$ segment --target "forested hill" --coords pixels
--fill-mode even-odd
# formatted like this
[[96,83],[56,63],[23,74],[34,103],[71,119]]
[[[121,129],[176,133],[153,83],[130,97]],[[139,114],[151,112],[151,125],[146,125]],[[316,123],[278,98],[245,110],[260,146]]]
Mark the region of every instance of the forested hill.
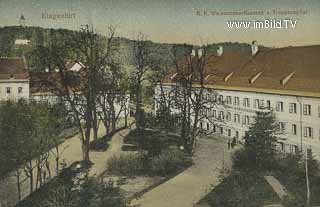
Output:
[[[35,49],[37,45],[42,45],[46,43],[46,41],[50,35],[50,33],[58,32],[67,34],[76,32],[71,30],[61,29],[51,29],[36,27],[29,27],[12,26],[8,27],[4,27],[0,28],[0,56],[5,56],[9,57],[25,55],[29,66],[29,70],[43,70],[36,67],[32,63],[31,51]],[[128,66],[132,65],[132,49],[134,41],[126,38],[118,37],[118,39],[120,42],[120,49],[121,59],[123,60],[123,64]],[[247,43],[237,43],[226,42],[222,43],[215,43],[209,45],[209,50],[214,51],[218,48],[218,44],[224,47],[224,51],[231,50],[250,50],[250,45]],[[161,43],[150,42],[152,46],[159,49],[168,51],[172,48],[173,44]],[[32,42],[28,45],[14,45],[16,39],[27,39]],[[169,54],[167,51],[164,58],[169,60]],[[184,46],[181,44],[176,44],[177,48],[181,48]]]

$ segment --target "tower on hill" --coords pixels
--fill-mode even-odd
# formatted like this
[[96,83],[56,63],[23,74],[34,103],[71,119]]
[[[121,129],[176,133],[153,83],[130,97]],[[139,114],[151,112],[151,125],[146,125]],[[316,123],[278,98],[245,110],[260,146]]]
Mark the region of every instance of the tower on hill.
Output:
[[23,14],[22,13],[19,21],[20,26],[24,27],[25,25],[26,27],[26,20]]

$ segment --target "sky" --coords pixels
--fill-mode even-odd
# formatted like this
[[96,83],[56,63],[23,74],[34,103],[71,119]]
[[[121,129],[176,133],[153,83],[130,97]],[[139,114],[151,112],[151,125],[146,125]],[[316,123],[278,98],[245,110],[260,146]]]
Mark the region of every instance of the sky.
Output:
[[[98,33],[105,34],[109,25],[116,25],[118,35],[132,39],[138,32],[142,32],[152,41],[164,43],[181,43],[202,44],[224,42],[245,42],[249,43],[255,40],[260,44],[273,47],[320,44],[320,0],[221,0],[85,0],[0,0],[0,26],[18,25],[21,14],[25,16],[27,26],[37,26],[49,28],[62,28],[78,30],[85,24],[92,24]],[[297,21],[295,28],[269,29],[263,28],[228,28],[227,21],[250,21],[252,26],[253,21],[267,21],[272,20],[283,21],[288,19]],[[46,17],[64,13],[73,14],[72,18],[61,18],[55,19]],[[272,10],[283,11],[298,11],[298,14],[274,14]],[[221,12],[242,12],[242,15],[225,14],[221,16]],[[246,15],[244,11],[250,12],[261,11],[255,15]]]

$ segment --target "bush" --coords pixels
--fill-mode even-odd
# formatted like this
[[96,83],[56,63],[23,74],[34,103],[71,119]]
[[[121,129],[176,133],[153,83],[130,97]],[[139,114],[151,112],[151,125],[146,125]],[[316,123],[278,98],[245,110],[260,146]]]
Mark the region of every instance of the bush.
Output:
[[153,175],[157,175],[166,176],[179,172],[192,164],[192,159],[188,156],[182,151],[178,149],[168,149],[161,152],[163,153],[153,158],[150,163],[151,172]]
[[124,142],[126,144],[131,144],[137,146],[139,149],[148,151],[148,153],[149,157],[153,157],[158,155],[161,154],[161,151],[168,148],[170,146],[178,146],[179,141],[179,137],[173,135],[169,135],[156,130],[135,129],[135,130],[130,131],[128,135],[125,137]]
[[133,154],[135,155],[129,154],[131,155],[122,155],[119,157],[112,157],[108,162],[107,166],[108,166],[107,170],[112,174],[122,176],[133,176],[142,175],[144,171],[144,166],[145,160],[144,156],[143,156],[139,154]]
[[[299,154],[286,154],[285,156],[278,160],[278,168],[275,172],[276,176],[279,180],[288,190],[291,193],[292,197],[285,202],[284,205],[289,207],[294,206],[303,206],[306,202],[306,188],[305,165],[305,159],[303,155]],[[310,188],[310,195],[311,193],[310,202],[313,206],[314,204],[319,205],[320,203],[320,197],[315,195],[319,194],[320,190],[319,163],[311,157],[308,159],[308,163]]]

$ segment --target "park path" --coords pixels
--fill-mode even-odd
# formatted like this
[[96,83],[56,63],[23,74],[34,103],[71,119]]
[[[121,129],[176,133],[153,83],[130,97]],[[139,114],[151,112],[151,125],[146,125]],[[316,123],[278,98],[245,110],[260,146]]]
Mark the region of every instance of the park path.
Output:
[[214,138],[201,138],[194,157],[194,165],[180,174],[146,193],[140,198],[131,202],[131,206],[148,207],[192,207],[216,186],[220,183],[221,170],[224,168],[230,168],[232,163],[231,161],[231,157],[233,150],[227,150],[227,138]]
[[[106,151],[102,152],[90,152],[90,160],[94,163],[91,169],[90,168],[89,176],[97,176],[102,173],[103,173],[106,168],[107,159],[113,156],[121,150],[121,146],[123,141],[123,137],[128,133],[129,129],[125,129],[118,132],[114,135],[109,143],[110,145]],[[0,181],[0,207],[10,207],[14,206],[18,201],[18,193],[17,189],[15,172],[11,172],[5,177]],[[60,160],[63,160],[67,167],[73,163],[82,159],[81,142],[79,138],[80,134],[78,134],[73,137],[66,140],[61,144],[59,146],[60,152],[61,150]],[[29,195],[30,195],[30,185],[29,181],[23,172],[23,169],[21,169],[22,174],[20,179],[21,181],[21,199],[23,199]],[[56,177],[55,168],[55,156],[50,153],[49,160],[52,177]],[[105,128],[101,125],[98,131],[98,137],[101,137],[105,135]],[[34,180],[36,180],[37,172],[36,167],[34,170]],[[35,187],[35,181],[34,184]]]

